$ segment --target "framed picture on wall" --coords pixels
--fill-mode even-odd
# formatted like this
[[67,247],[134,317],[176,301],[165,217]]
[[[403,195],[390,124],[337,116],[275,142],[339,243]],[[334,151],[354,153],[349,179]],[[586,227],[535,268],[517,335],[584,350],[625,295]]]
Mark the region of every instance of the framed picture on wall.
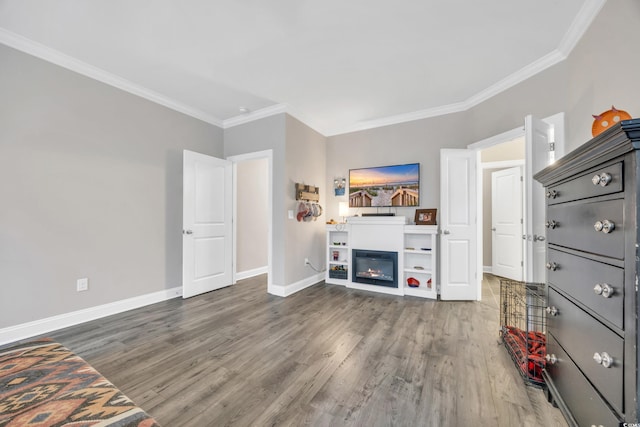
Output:
[[415,224],[420,225],[436,225],[436,219],[437,209],[416,209],[415,214]]

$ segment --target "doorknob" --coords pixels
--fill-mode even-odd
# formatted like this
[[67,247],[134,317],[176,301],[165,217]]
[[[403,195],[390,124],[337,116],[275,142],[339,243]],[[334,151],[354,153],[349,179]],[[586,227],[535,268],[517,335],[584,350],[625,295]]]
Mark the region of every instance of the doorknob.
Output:
[[494,227],[491,228],[492,231],[496,231],[496,228]]
[[193,231],[189,229],[185,230],[183,230],[183,234],[185,234],[189,235],[193,234]]
[[443,230],[443,234],[447,235],[451,233],[450,232],[449,230]]
[[541,242],[545,240],[545,237],[540,235],[535,235],[534,233],[533,239],[535,243],[535,241],[539,241]]

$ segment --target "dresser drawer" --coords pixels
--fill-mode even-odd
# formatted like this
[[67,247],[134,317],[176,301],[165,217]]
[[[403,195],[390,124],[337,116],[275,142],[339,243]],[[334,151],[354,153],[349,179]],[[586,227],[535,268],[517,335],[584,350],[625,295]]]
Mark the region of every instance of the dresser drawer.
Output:
[[[623,166],[622,162],[596,169],[581,175],[566,182],[546,188],[546,195],[549,205],[587,198],[610,194],[623,191],[623,175],[622,177]],[[610,181],[604,185],[607,180],[610,176]]]
[[556,363],[547,363],[545,370],[565,403],[580,426],[594,426],[615,427],[619,426],[619,421],[592,386],[556,341],[552,334],[547,334],[547,354],[556,356]]
[[[603,255],[619,259],[624,259],[624,249],[623,198],[605,201],[574,203],[566,205],[559,205],[549,206],[547,212],[547,239],[549,243],[580,250],[591,253]],[[598,232],[595,227],[596,223],[606,224],[606,220],[614,227],[605,233],[606,227]]]
[[[609,322],[620,329],[624,329],[624,269],[570,254],[550,248],[548,248],[547,259],[549,267],[553,267],[547,271],[547,279],[550,284],[568,294]],[[607,290],[596,293],[596,285],[603,289],[609,286],[613,292],[609,291],[609,297],[605,297]]]
[[[615,410],[623,414],[623,365],[624,343],[623,339],[550,287],[548,297],[548,306],[553,310],[558,310],[556,315],[548,314],[548,329],[584,374]],[[614,361],[608,369],[603,364],[599,364],[593,359],[596,353],[602,355],[606,352]]]

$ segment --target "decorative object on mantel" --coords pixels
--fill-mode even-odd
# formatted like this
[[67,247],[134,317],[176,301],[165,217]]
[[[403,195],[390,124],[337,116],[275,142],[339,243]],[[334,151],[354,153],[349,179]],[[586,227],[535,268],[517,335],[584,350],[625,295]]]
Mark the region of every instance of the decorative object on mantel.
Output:
[[611,127],[622,120],[628,120],[632,118],[630,114],[623,110],[618,110],[612,105],[611,109],[604,112],[598,115],[593,115],[594,119],[595,119],[592,126],[592,134],[594,137],[598,135],[607,129]]
[[319,202],[319,188],[314,186],[307,185],[298,183],[295,184],[296,196],[296,201],[301,201]]
[[419,280],[416,279],[412,277],[408,277],[410,278],[407,278],[407,285],[414,288],[417,287],[419,287],[420,283]]
[[334,186],[335,196],[344,196],[345,194],[346,180],[345,178],[335,178],[334,181]]
[[437,209],[416,209],[415,214],[415,225],[436,225],[436,219]]

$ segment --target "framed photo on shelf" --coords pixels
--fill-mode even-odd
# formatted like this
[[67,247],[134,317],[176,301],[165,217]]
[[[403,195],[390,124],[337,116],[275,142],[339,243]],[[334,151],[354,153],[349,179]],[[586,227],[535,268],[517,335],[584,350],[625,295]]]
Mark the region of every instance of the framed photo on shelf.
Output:
[[416,209],[415,214],[415,225],[436,225],[436,219],[437,209]]

